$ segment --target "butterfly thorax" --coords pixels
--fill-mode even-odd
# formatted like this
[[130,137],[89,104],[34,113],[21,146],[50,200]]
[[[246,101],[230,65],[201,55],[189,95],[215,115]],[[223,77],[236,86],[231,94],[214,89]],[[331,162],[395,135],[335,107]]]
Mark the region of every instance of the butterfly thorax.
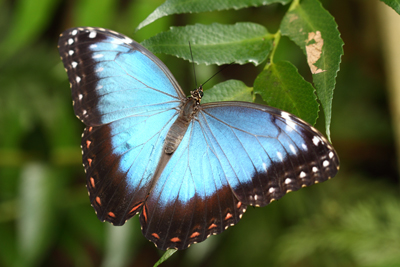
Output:
[[189,97],[184,104],[176,120],[172,125],[165,139],[164,148],[165,153],[172,154],[177,148],[186,132],[190,122],[197,112],[198,108],[198,100],[192,97]]
[[193,91],[190,91],[191,95],[188,99],[192,99],[196,101],[197,105],[199,105],[201,101],[201,99],[203,96],[203,89],[201,84],[198,88]]

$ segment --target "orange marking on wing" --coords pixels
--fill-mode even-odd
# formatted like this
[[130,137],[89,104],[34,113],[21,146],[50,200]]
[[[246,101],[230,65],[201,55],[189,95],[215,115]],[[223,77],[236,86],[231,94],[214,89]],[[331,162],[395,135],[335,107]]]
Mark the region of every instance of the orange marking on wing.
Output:
[[214,224],[211,224],[208,228],[209,230],[217,227],[217,225],[213,223]]
[[189,237],[192,238],[199,236],[201,234],[199,232],[196,232],[192,233],[193,234]]
[[142,214],[144,217],[145,222],[147,223],[147,209],[146,205],[144,205]]
[[115,214],[113,212],[109,212],[108,215],[111,217],[115,218]]
[[238,202],[237,205],[237,209],[239,209],[241,207],[242,203],[240,202]]
[[95,188],[95,182],[93,177],[90,177],[90,181],[92,188]]
[[100,197],[96,197],[96,201],[100,206],[101,204],[101,202]]
[[225,219],[223,220],[227,220],[233,217],[232,214],[228,213],[227,212]]
[[91,143],[91,141],[87,140],[86,139],[86,143],[88,150],[89,148],[89,147]]
[[89,127],[88,131],[91,132],[93,127]]
[[181,240],[177,237],[173,237],[175,238],[171,238],[170,241],[176,243],[177,242],[181,242]]
[[90,167],[91,167],[92,159],[88,158],[88,162]]
[[129,213],[135,212],[137,209],[141,207],[142,203],[138,204],[131,209]]
[[157,239],[160,239],[159,235],[155,233],[150,234]]

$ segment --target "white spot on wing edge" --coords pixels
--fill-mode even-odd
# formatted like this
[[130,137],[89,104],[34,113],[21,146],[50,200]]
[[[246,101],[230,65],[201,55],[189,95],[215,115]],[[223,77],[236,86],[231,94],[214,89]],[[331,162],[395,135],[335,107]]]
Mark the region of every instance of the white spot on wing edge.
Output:
[[284,118],[287,125],[286,129],[287,131],[291,131],[295,129],[296,128],[296,124],[292,119],[289,113],[282,111],[281,114],[282,117]]
[[124,40],[126,44],[127,42],[128,44],[133,43],[133,40],[127,37],[126,36]]
[[81,79],[78,75],[76,78],[76,82],[78,83],[82,80]]
[[69,50],[68,54],[71,56],[75,53],[74,52],[73,50]]
[[312,140],[315,146],[319,146],[318,145],[320,141],[321,140],[317,137],[319,136],[314,136]]
[[71,33],[71,35],[75,36],[78,32],[77,28],[76,30],[75,28]]
[[97,36],[97,32],[95,31],[91,31],[89,34],[89,38],[95,38]]
[[331,158],[331,160],[334,156],[334,154],[331,150],[329,153],[329,158]]
[[275,192],[275,188],[271,187],[272,188],[269,188],[268,192],[271,193]]
[[68,38],[68,44],[71,45],[75,42],[74,41],[71,37],[69,40]]
[[330,164],[331,163],[327,160],[325,160],[324,162],[323,160],[323,165],[324,167],[328,167]]
[[71,61],[71,65],[73,68],[77,68],[75,67],[79,64],[77,62],[73,61],[72,63]]
[[282,117],[288,120],[291,120],[289,113],[288,113],[284,111],[282,111],[281,114]]

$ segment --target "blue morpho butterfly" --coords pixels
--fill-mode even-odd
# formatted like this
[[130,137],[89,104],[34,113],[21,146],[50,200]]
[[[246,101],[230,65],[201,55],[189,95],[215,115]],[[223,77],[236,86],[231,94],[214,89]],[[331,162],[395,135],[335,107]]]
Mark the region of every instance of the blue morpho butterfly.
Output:
[[117,225],[122,225],[130,218],[139,213],[143,235],[162,250],[170,248],[183,249],[208,237],[222,232],[239,221],[248,206],[264,206],[290,192],[312,184],[322,182],[334,176],[339,168],[339,161],[335,150],[321,133],[302,120],[288,113],[272,107],[246,102],[219,102],[200,105],[202,86],[186,97],[172,74],[160,60],[137,42],[117,32],[99,28],[72,28],[61,34],[59,41],[59,51],[70,81],[75,115],[87,126],[82,136],[83,163],[86,173],[90,199],[99,219]]

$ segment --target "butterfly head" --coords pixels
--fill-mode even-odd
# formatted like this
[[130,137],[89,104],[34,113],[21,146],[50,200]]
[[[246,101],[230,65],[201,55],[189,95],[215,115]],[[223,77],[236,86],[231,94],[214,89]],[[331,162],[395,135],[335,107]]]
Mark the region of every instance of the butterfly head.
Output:
[[197,105],[199,105],[201,101],[201,97],[202,98],[204,93],[203,92],[203,88],[201,84],[198,88],[193,91],[190,91],[191,95],[192,96],[188,97],[195,100]]

